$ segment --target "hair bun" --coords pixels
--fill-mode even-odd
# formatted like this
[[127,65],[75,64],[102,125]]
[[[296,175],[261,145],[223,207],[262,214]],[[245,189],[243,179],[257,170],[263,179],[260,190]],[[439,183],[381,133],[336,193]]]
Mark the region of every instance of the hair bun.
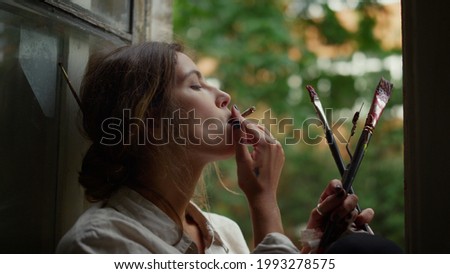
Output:
[[89,201],[94,202],[109,198],[112,193],[125,183],[128,178],[128,170],[124,163],[112,156],[118,154],[112,153],[111,154],[113,147],[107,147],[94,143],[89,148],[82,162],[82,168],[79,174],[79,182],[85,189],[86,196]]

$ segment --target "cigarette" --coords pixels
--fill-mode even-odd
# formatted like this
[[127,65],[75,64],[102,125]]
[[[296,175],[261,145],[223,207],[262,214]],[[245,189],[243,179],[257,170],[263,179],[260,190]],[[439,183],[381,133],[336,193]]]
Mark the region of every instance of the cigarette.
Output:
[[243,118],[244,117],[245,117],[255,112],[256,108],[255,106],[251,106],[251,107],[247,109],[241,114]]

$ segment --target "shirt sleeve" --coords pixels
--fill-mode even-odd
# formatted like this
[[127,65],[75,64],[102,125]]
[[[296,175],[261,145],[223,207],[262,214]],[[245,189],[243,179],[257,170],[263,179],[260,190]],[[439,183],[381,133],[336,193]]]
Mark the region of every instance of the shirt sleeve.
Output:
[[266,235],[264,239],[256,246],[252,253],[257,254],[295,254],[300,252],[288,237],[280,233],[273,232],[275,233],[270,233]]
[[134,239],[131,237],[126,237],[121,235],[113,230],[92,230],[88,231],[83,231],[83,233],[70,233],[64,236],[57,247],[56,253],[85,254],[125,254],[123,253],[138,254],[151,253],[149,250],[139,243],[139,239]]
[[248,246],[240,228],[234,221],[224,216],[219,215],[214,213],[204,213],[210,223],[213,227],[215,232],[219,235],[220,240],[222,241],[224,246],[228,249],[227,253],[236,254],[246,254],[250,253]]

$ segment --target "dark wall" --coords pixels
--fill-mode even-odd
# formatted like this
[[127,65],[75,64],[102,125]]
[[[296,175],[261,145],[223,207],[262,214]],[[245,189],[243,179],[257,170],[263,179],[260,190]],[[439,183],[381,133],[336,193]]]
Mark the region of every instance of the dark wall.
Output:
[[403,34],[404,107],[405,163],[405,203],[406,229],[405,233],[408,253],[450,253],[450,129],[450,52],[450,1],[444,1],[402,0]]

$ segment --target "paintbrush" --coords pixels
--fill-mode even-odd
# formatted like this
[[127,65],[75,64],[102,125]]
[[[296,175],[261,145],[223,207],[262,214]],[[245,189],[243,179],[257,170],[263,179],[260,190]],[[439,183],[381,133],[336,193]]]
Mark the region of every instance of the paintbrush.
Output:
[[325,134],[326,139],[333,157],[338,169],[341,176],[345,173],[345,166],[337,145],[334,136],[326,118],[326,116],[322,106],[321,102],[317,93],[312,86],[308,85],[306,88],[309,94],[317,114],[323,126]]
[[70,90],[81,110],[81,101],[76,92],[69,78],[67,73],[62,64],[63,63],[58,63],[59,66],[69,87]]
[[[351,188],[368,146],[376,125],[385,107],[391,96],[393,85],[388,81],[383,78],[382,77],[376,88],[370,109],[365,122],[364,128],[360,136],[351,161],[342,178],[343,187],[345,191],[349,192]],[[326,227],[319,246],[319,252],[323,251],[334,239],[334,232],[336,225],[335,223],[329,221]]]
[[[331,128],[328,123],[327,119],[320,100],[318,94],[312,86],[308,85],[306,88],[310,96],[311,101],[313,104],[317,114],[323,126],[325,133],[326,139],[335,162],[338,168],[340,176],[342,178],[346,170],[345,166]],[[364,224],[364,230],[372,234],[374,233],[368,224]],[[358,203],[355,207],[359,214],[362,211]],[[348,192],[350,194],[355,194],[352,186]]]

